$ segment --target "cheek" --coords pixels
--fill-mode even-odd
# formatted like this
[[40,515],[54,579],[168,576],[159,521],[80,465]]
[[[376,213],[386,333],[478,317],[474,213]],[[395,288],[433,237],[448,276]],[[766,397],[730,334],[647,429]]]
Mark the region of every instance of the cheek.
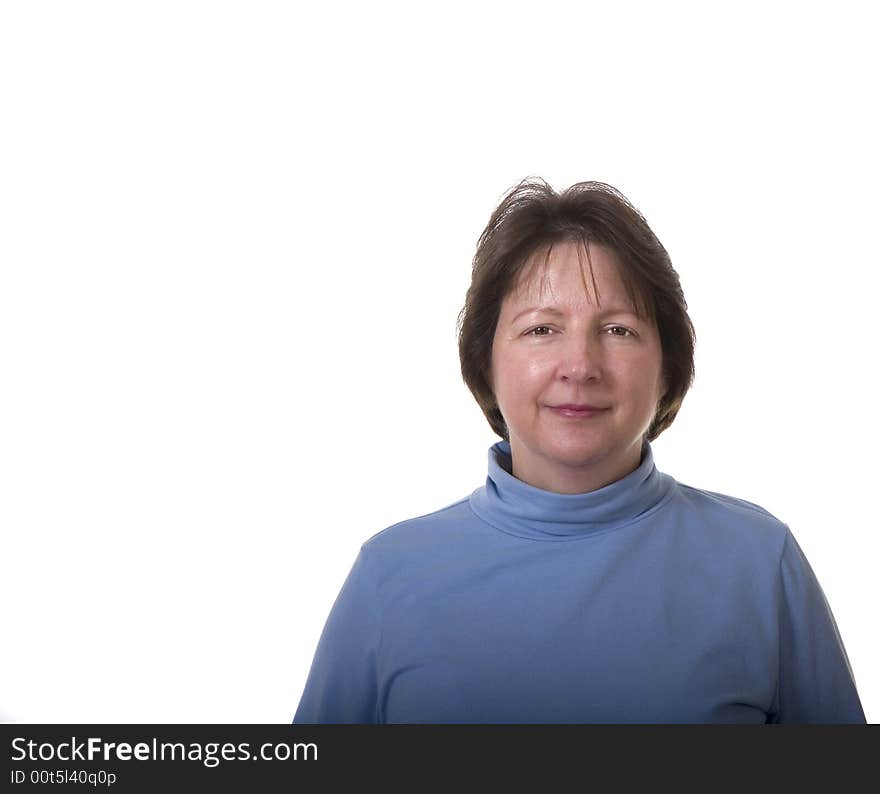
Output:
[[621,393],[630,395],[635,401],[647,403],[659,398],[663,393],[663,374],[652,358],[641,357],[637,359],[622,361],[608,373],[614,382],[614,388]]
[[544,403],[548,390],[547,370],[538,368],[533,363],[524,365],[520,368],[505,370],[503,377],[499,378],[500,391],[496,392],[498,402],[506,413],[511,416],[530,416],[536,411],[538,406]]
[[521,355],[508,354],[498,356],[493,370],[496,374],[496,382],[500,389],[510,394],[524,393],[540,385],[546,378],[548,372],[552,372],[553,368],[552,362],[533,355],[527,356]]

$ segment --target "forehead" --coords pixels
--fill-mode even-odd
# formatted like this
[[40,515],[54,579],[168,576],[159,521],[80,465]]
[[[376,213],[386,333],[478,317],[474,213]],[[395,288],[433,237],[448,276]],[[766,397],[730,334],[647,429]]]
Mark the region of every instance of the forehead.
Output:
[[632,309],[633,305],[618,271],[619,264],[613,251],[594,242],[585,245],[581,242],[565,241],[542,247],[530,256],[505,299],[506,305],[517,306],[531,301],[539,304],[557,302],[573,303],[606,304],[610,301]]

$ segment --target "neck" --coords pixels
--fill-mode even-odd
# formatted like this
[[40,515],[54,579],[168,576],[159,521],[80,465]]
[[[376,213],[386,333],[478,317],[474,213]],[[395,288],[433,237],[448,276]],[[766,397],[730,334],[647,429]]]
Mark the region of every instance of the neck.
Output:
[[553,492],[530,485],[514,475],[509,441],[499,441],[490,448],[488,475],[485,486],[472,493],[471,504],[477,514],[492,526],[506,532],[535,540],[554,540],[573,539],[626,526],[670,497],[675,484],[672,478],[657,471],[649,442],[645,444],[644,455],[638,467],[620,479],[594,491],[569,494]]
[[639,467],[644,457],[645,450],[644,439],[640,439],[622,453],[612,457],[596,458],[567,463],[549,459],[545,456],[538,454],[523,454],[515,438],[511,443],[512,475],[523,482],[545,491],[562,494],[586,493],[597,490],[621,479]]

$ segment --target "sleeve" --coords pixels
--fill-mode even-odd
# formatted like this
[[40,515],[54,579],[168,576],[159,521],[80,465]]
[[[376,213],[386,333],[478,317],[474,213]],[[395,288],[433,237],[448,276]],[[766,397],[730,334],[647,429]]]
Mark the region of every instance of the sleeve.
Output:
[[776,702],[767,722],[776,723],[835,723],[864,724],[866,720],[857,691],[851,667],[832,612],[814,572],[791,532],[787,530],[779,571],[779,645],[780,663]]
[[293,723],[319,724],[324,723],[336,724],[345,723],[371,724],[378,722],[378,651],[380,636],[380,624],[376,585],[369,572],[369,554],[362,547],[333,605],[322,633]]

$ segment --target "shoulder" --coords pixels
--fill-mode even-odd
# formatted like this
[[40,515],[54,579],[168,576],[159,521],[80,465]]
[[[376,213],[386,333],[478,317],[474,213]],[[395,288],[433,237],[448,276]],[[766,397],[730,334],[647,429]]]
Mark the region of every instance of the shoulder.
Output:
[[688,524],[703,533],[709,540],[728,541],[739,546],[758,546],[764,554],[781,555],[791,530],[786,523],[763,506],[751,501],[724,493],[703,489],[677,482],[677,498],[675,502],[680,510],[684,511]]
[[407,519],[392,525],[378,532],[366,540],[361,548],[367,552],[411,551],[435,546],[440,541],[446,542],[468,522],[472,516],[468,496],[444,507],[429,513]]
[[678,488],[684,498],[707,509],[730,513],[744,517],[751,517],[759,521],[767,521],[771,523],[782,524],[779,518],[762,506],[747,500],[727,494],[698,488],[677,481]]
[[363,543],[360,550],[360,558],[373,571],[372,575],[381,586],[399,597],[420,586],[422,582],[440,577],[441,572],[455,566],[456,559],[460,563],[462,556],[469,557],[475,542],[473,515],[467,497],[429,513],[404,520],[379,531]]

